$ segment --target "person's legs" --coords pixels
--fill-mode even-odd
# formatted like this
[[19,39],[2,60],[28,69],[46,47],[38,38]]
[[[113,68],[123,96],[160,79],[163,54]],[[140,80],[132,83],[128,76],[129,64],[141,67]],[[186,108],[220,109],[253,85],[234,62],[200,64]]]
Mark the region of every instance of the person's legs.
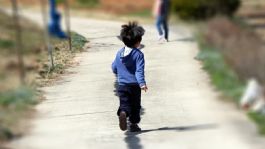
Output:
[[156,19],[156,27],[158,31],[160,37],[161,35],[162,37],[163,33],[161,26],[162,24],[161,18],[159,15]]
[[132,124],[136,124],[140,122],[141,119],[140,118],[141,102],[141,90],[139,86],[137,85],[138,86],[133,86],[131,87],[132,93],[131,97],[130,98],[131,112],[129,116],[129,119]]
[[118,111],[117,110],[117,114],[119,117],[119,123],[120,129],[124,131],[125,130],[127,129],[127,119],[128,115],[130,115],[131,110],[129,98],[130,94],[128,90],[128,87],[126,86],[119,86],[118,89],[118,93],[120,101],[120,105]]
[[118,90],[118,94],[120,102],[120,105],[118,110],[117,113],[118,117],[121,111],[127,112],[126,113],[128,116],[131,110],[129,98],[130,94],[128,90],[128,87],[126,86],[120,86],[119,84]]
[[131,89],[132,93],[130,97],[131,112],[129,116],[129,120],[131,124],[130,127],[130,131],[133,132],[137,132],[141,131],[141,129],[138,125],[138,123],[139,123],[141,119],[140,117],[141,103],[141,90],[139,86],[137,84],[136,86],[132,86]]
[[162,23],[165,34],[165,38],[168,42],[168,22],[166,18],[163,18]]

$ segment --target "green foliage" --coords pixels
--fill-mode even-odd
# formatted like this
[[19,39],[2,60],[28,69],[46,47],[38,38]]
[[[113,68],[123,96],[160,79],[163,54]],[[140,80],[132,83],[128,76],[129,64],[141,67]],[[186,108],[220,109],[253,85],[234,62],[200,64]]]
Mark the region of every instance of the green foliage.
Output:
[[56,3],[59,4],[64,2],[66,0],[56,0]]
[[253,112],[251,112],[247,115],[253,120],[254,120],[259,127],[259,132],[264,135],[265,135],[265,116],[261,114]]
[[99,0],[77,0],[77,2],[78,2],[80,6],[87,7],[94,7],[98,5],[99,4]]
[[[95,7],[99,4],[99,0],[77,0],[74,2],[74,6],[83,7]],[[64,3],[65,0],[56,0],[57,4],[61,4]]]
[[14,46],[14,42],[10,40],[8,40],[0,39],[0,48],[8,48],[6,49],[11,48]]
[[[237,103],[240,101],[238,100],[243,93],[245,86],[245,84],[239,80],[235,73],[234,73],[230,67],[226,64],[222,55],[217,49],[212,46],[211,46],[204,41],[203,37],[199,37],[198,39],[200,48],[200,51],[198,55],[197,54],[197,59],[201,60],[203,63],[203,67],[209,74],[212,82],[215,86],[216,88],[222,92],[224,96],[228,97]],[[258,126],[259,132],[264,135],[265,135],[265,116],[259,113],[253,112],[249,112],[248,115]]]
[[31,90],[31,89],[23,87],[19,88],[18,89],[6,92],[0,92],[0,106],[7,107],[11,107],[17,109],[19,109],[28,105],[36,104],[37,102],[37,101],[34,97],[34,91]]
[[128,14],[129,16],[133,16],[145,18],[150,18],[152,15],[151,10],[147,9],[145,9],[145,10],[133,12]]
[[237,10],[240,5],[240,0],[172,0],[172,5],[174,12],[175,12],[183,19],[206,19],[214,16],[218,14],[231,16]]
[[76,33],[72,33],[71,35],[72,39],[72,45],[74,50],[76,50],[81,51],[87,41],[88,40],[84,37]]
[[239,80],[236,74],[232,70],[225,62],[223,57],[221,53],[213,47],[208,45],[203,41],[201,40],[199,44],[200,44],[200,51],[196,58],[202,61],[203,63],[203,67],[209,74],[212,82],[216,87],[219,90],[223,92],[225,96],[235,100],[236,101],[238,101],[244,90],[244,83]]
[[15,134],[13,133],[14,125],[16,125],[21,118],[24,112],[28,110],[30,106],[38,103],[38,101],[35,95],[35,91],[27,87],[21,87],[16,89],[5,92],[0,92],[0,142],[3,140],[8,140],[13,138]]

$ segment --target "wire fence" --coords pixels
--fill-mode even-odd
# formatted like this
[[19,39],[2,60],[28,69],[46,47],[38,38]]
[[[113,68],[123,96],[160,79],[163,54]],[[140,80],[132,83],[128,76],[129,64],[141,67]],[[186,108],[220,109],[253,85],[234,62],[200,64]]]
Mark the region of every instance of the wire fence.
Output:
[[[25,78],[26,76],[24,63],[23,56],[23,49],[22,34],[20,20],[21,16],[19,14],[19,4],[18,0],[9,0],[12,5],[13,22],[15,29],[17,58],[18,60],[18,67],[20,79],[21,84],[25,84]],[[51,0],[39,0],[39,4],[41,9],[41,13],[44,26],[43,37],[46,49],[49,59],[49,71],[53,70],[55,66],[53,52],[54,49],[51,40],[51,35],[48,29],[49,20],[47,8],[48,4],[57,1]],[[65,17],[65,23],[68,41],[69,43],[69,50],[72,51],[71,27],[70,16],[70,11],[69,4],[68,0],[64,0],[63,2]]]

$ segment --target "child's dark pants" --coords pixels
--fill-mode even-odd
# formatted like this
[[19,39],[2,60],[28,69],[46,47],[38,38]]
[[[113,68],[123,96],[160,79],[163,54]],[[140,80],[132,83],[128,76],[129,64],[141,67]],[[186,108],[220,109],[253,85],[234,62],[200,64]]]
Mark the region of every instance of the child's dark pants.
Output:
[[129,118],[129,121],[134,124],[139,123],[140,121],[141,100],[141,87],[140,89],[139,85],[119,85],[118,88],[118,94],[120,101],[120,106],[117,113],[119,115],[121,111],[127,112],[126,113]]

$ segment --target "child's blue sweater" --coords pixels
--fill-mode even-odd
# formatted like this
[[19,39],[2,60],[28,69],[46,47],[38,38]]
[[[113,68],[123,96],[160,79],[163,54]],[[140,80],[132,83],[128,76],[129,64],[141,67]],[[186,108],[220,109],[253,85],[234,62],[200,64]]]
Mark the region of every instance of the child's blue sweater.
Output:
[[112,64],[112,70],[118,77],[118,81],[119,85],[137,84],[141,87],[145,85],[146,85],[144,71],[145,64],[144,55],[139,49],[135,48],[126,56],[124,56],[124,54],[125,48],[123,48],[118,51],[115,59],[113,63]]

